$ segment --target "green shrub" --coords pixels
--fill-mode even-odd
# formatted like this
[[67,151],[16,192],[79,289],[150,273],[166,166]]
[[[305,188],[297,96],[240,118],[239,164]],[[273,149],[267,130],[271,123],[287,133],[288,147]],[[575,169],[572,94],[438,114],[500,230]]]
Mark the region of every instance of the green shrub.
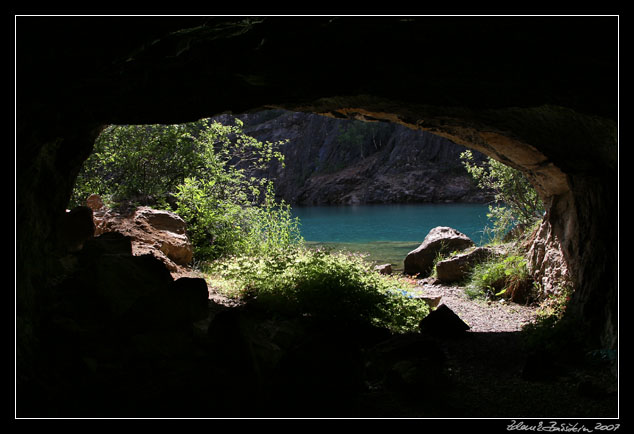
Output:
[[544,213],[544,205],[536,190],[521,172],[489,157],[485,166],[475,165],[472,152],[468,150],[459,155],[467,171],[475,180],[480,188],[493,190],[496,204],[489,206],[489,212],[488,216],[493,222],[492,234],[494,239],[501,240],[512,229],[518,225],[525,226],[532,226],[536,220],[540,220]]
[[98,193],[109,203],[134,199],[145,203],[151,197],[154,201],[153,206],[168,208],[166,197],[176,198],[176,212],[187,222],[189,235],[193,243],[197,260],[215,259],[223,255],[240,253],[250,255],[265,253],[270,250],[283,249],[296,242],[301,242],[297,221],[291,218],[289,206],[275,201],[272,181],[252,175],[265,169],[272,160],[284,160],[277,149],[282,143],[260,142],[242,132],[242,122],[236,118],[234,126],[226,126],[206,119],[194,123],[175,125],[134,125],[108,126],[96,140],[93,153],[85,163],[77,179],[71,201],[71,206],[80,204],[89,194]]
[[160,125],[111,125],[106,127],[95,141],[93,152],[85,162],[76,180],[71,199],[71,205],[80,205],[90,193],[98,193],[107,201],[115,202],[132,198],[161,195],[172,191],[186,176],[190,176],[202,163],[193,134],[198,127],[194,124],[170,125]]
[[495,258],[489,261],[479,264],[474,267],[468,284],[465,290],[466,294],[474,298],[494,298],[502,296],[511,297],[520,286],[525,285],[530,281],[530,277],[527,266],[527,262],[524,257],[517,255],[510,255],[500,258]]
[[348,253],[297,248],[274,256],[264,257],[252,257],[238,256],[214,262],[208,271],[210,285],[225,290],[225,295],[246,299],[267,310],[288,315],[306,315],[316,319],[346,324],[368,324],[386,328],[394,332],[414,331],[420,321],[429,311],[425,302],[411,297],[409,283],[404,279],[380,274],[374,271],[372,264],[361,256]]
[[266,255],[285,250],[303,242],[300,232],[298,219],[292,217],[290,207],[284,202],[276,202],[272,184],[268,183],[265,191],[261,193],[261,203],[253,202],[241,186],[235,186],[235,178],[218,183],[213,180],[204,180],[196,178],[187,178],[176,194],[178,207],[176,211],[188,224],[188,233],[195,248],[196,257],[200,260],[213,260],[225,255],[242,255],[247,256]]

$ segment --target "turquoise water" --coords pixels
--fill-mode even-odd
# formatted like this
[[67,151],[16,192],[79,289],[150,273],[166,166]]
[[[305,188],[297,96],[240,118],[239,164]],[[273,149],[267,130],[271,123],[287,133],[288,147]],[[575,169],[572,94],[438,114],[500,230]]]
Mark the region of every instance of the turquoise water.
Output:
[[391,263],[397,269],[402,269],[402,262],[408,252],[418,247],[430,230],[437,226],[449,226],[467,235],[477,244],[484,244],[484,227],[491,224],[486,215],[489,206],[481,204],[399,204],[394,205],[327,206],[293,207],[293,215],[300,218],[302,235],[309,245],[324,245],[339,249],[368,253],[370,259],[383,263]]

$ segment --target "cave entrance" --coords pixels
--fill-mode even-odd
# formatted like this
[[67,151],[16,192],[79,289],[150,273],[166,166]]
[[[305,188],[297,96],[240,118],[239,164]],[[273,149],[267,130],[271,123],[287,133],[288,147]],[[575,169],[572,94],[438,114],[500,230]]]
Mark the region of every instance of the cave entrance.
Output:
[[[495,188],[473,179],[473,172],[482,174],[486,155],[469,151],[468,161],[464,156],[466,148],[438,135],[414,130],[395,123],[348,119],[274,109],[234,116],[225,115],[186,124],[109,126],[98,137],[95,151],[80,173],[71,201],[79,206],[89,194],[97,192],[112,202],[122,201],[125,205],[148,205],[176,212],[191,220],[193,209],[200,206],[193,198],[206,201],[204,207],[222,207],[223,219],[207,224],[248,227],[248,223],[235,213],[237,209],[275,199],[293,207],[286,210],[285,219],[300,217],[300,229],[292,236],[301,237],[311,245],[364,253],[385,270],[403,272],[403,259],[416,248],[434,227],[447,226],[464,233],[479,246],[491,242],[483,233],[491,228],[490,211],[502,212],[504,208],[491,208]],[[196,169],[216,177],[209,183],[233,185],[240,175],[239,188],[231,192],[222,188],[202,189]],[[197,226],[189,229],[195,238],[194,244],[213,244],[222,238]],[[524,296],[511,297],[524,303],[540,300],[546,294],[523,288]],[[101,202],[97,208],[99,232],[132,223],[104,223]],[[490,296],[504,294],[505,286],[499,282],[480,295]],[[274,180],[273,196],[263,199],[262,190],[266,179]],[[434,253],[436,263],[460,252],[454,249]],[[465,281],[473,265],[458,277],[452,275],[451,282]],[[496,239],[500,243],[511,227],[507,221]],[[532,234],[540,222],[536,217],[532,227],[522,229]],[[407,273],[423,278],[430,274],[411,270]],[[163,258],[172,271],[179,269],[169,259]],[[212,255],[213,248],[199,247],[205,255]],[[266,163],[249,166],[250,162],[267,158]],[[525,269],[529,263],[512,254]],[[561,296],[549,281],[551,293]],[[220,164],[228,170],[217,175]],[[245,190],[258,189],[257,197]],[[489,253],[499,254],[500,249],[488,249]],[[545,268],[542,276],[552,277]],[[211,158],[215,162],[210,165],[204,161]],[[568,277],[559,273],[560,282]],[[530,253],[535,258],[543,251]],[[450,279],[449,275],[443,274],[440,279]],[[506,171],[497,177],[512,175]],[[249,183],[246,178],[261,180]],[[147,253],[146,247],[135,249]]]
[[[16,237],[18,390],[27,407],[57,416],[88,409],[89,417],[105,412],[129,415],[142,406],[145,414],[209,414],[210,408],[223,415],[253,406],[253,399],[237,397],[235,390],[257,392],[258,366],[247,362],[230,371],[208,369],[208,359],[181,357],[198,353],[190,344],[198,336],[185,327],[174,333],[147,333],[147,325],[169,318],[177,323],[193,314],[186,304],[170,303],[171,279],[163,273],[135,273],[136,267],[156,271],[155,262],[113,256],[104,245],[105,259],[74,281],[57,304],[45,292],[63,266],[73,267],[73,262],[60,263],[56,255],[57,216],[63,212],[77,171],[90,150],[95,127],[106,124],[173,123],[230,110],[240,112],[266,106],[368,121],[383,120],[431,132],[497,159],[525,173],[545,201],[547,212],[539,233],[542,249],[533,250],[542,265],[557,252],[567,261],[576,289],[566,314],[587,324],[588,339],[600,341],[604,350],[618,347],[618,153],[617,58],[618,17],[578,17],[466,20],[462,17],[365,19],[319,17],[308,20],[269,18],[173,20],[166,18],[77,20],[69,18],[49,20],[40,18],[20,28],[16,73],[21,87],[16,99],[17,181]],[[350,334],[329,342],[345,350],[325,365],[316,356],[326,339],[318,340],[289,366],[309,366],[299,375],[285,378],[287,387],[296,379],[329,378],[322,391],[340,379],[353,382],[355,370],[335,369],[343,359],[346,367],[355,367],[357,353],[349,352]],[[120,288],[119,282],[147,275],[146,289],[165,288],[167,298],[145,297],[118,327],[103,327],[114,312],[104,308],[103,297],[91,290],[95,283]],[[430,358],[422,375],[401,362],[390,376],[397,382],[409,378],[412,398],[433,379],[435,390],[445,390],[444,377],[434,375],[438,359]],[[494,391],[517,390],[523,394],[510,401],[489,394],[488,409],[506,409],[506,403],[520,403],[521,415],[542,416],[537,408],[525,412],[526,398],[537,407],[552,390],[515,388],[509,381]],[[596,395],[592,383],[557,398],[553,408],[563,409],[561,403],[579,403],[584,416],[613,415],[614,405],[609,412],[594,412],[593,401],[573,399],[581,389]],[[245,355],[254,348],[236,332],[218,345],[225,345],[224,354]],[[220,325],[230,332],[248,328],[249,320],[238,314],[228,314]],[[290,327],[264,327],[256,332],[288,339]],[[112,308],[129,307],[130,293],[119,291],[124,302]],[[434,414],[471,414],[448,407]],[[265,362],[274,363],[280,359],[264,348]],[[435,394],[419,408],[429,408],[440,398]],[[73,298],[81,305],[69,322]],[[101,348],[89,337],[96,337],[109,343]],[[388,62],[378,58],[376,53],[391,53]],[[482,398],[478,388],[470,388],[475,400]],[[444,402],[454,403],[464,398],[458,394]],[[344,401],[351,395],[330,393]],[[236,388],[234,378],[247,388]],[[266,395],[258,403],[272,402]]]
[[[560,381],[556,363],[539,364],[545,360],[528,360],[519,331],[535,319],[535,310],[525,304],[512,304],[503,298],[477,303],[466,298],[460,285],[445,285],[418,278],[418,287],[409,294],[413,298],[423,298],[430,306],[444,304],[471,326],[467,337],[415,337],[413,341],[405,334],[375,336],[352,328],[344,333],[339,323],[329,330],[307,330],[305,323],[296,319],[264,318],[239,310],[245,305],[226,295],[242,290],[214,277],[204,279],[212,291],[209,316],[200,315],[194,325],[194,340],[182,332],[148,331],[136,323],[149,320],[143,316],[157,308],[145,301],[133,313],[139,317],[127,319],[139,329],[122,352],[134,360],[183,350],[189,366],[214,372],[201,383],[220,391],[217,399],[202,395],[184,401],[200,412],[217,411],[224,415],[231,414],[238,407],[250,414],[290,413],[307,411],[307,407],[346,416],[355,411],[364,416],[369,408],[390,413],[383,405],[393,399],[401,406],[399,414],[419,417],[449,414],[497,416],[514,410],[526,392],[538,397],[545,393],[538,381]],[[167,159],[177,156],[173,149],[193,150],[186,131],[178,126],[133,126],[128,129],[106,131],[114,141],[134,138],[137,132],[144,133],[140,142],[146,147],[148,162],[132,164],[134,173],[145,176],[128,182],[127,187],[136,181],[141,186],[158,186],[148,176],[153,167],[168,168]],[[304,184],[286,186],[290,191],[302,191],[302,187],[316,183],[315,179],[341,176],[348,168],[328,169],[330,152],[336,161],[357,161],[363,166],[370,158],[378,168],[382,164],[376,154],[382,151],[399,162],[397,143],[385,148],[391,139],[386,135],[379,140],[375,129],[371,138],[375,152],[366,152],[362,143],[354,143],[355,152],[348,157],[340,153],[338,138],[350,129],[338,127],[330,149],[324,150],[323,140],[308,155],[322,158],[308,158],[315,176],[304,176]],[[245,132],[267,132],[257,138],[261,143],[285,136],[269,124],[286,118],[296,129],[304,116],[298,113],[276,111],[256,113],[241,118]],[[436,402],[410,398],[413,389],[429,383],[428,376],[431,371],[436,379],[431,383],[440,386],[445,379],[455,384]],[[155,193],[129,198],[145,204],[170,207],[181,199]],[[443,162],[442,153],[451,156],[451,142],[445,141],[432,153],[422,152],[436,168]],[[167,367],[150,362],[152,369],[180,379],[181,362],[168,358]],[[271,174],[279,179],[298,179],[297,173],[282,172],[282,167],[277,165],[246,173]],[[151,378],[126,365],[121,369],[136,373],[142,381],[131,386],[131,397],[139,396],[144,381],[149,382]],[[604,414],[610,414],[611,391],[599,388],[606,396],[594,407]],[[550,395],[550,402],[560,402],[574,392],[569,384]],[[172,139],[171,145],[147,138],[147,131],[156,129]],[[246,403],[246,394],[261,398],[268,394],[275,398],[269,403]],[[582,402],[590,401],[597,384],[587,382]],[[459,396],[479,403],[469,407],[450,405]],[[393,167],[415,167],[417,161],[407,148],[405,163]],[[211,378],[227,372],[238,381],[223,383]],[[193,355],[201,352],[200,342],[213,350],[202,359]],[[356,360],[362,353],[370,370],[364,373]],[[115,147],[119,158],[128,165],[134,161],[124,156],[122,147]],[[312,116],[307,123],[322,131],[327,130]],[[226,155],[231,166],[241,167],[236,156]],[[522,395],[506,391],[509,383],[517,385]],[[213,143],[214,150],[221,151],[219,144],[224,136],[220,134]],[[168,318],[172,305],[157,309]],[[359,209],[357,201],[344,204],[347,209]],[[173,390],[160,385],[158,397]],[[100,367],[101,359],[90,356],[88,361]],[[352,379],[360,376],[367,382],[363,387]],[[538,414],[539,408],[524,408],[527,414]],[[301,405],[289,399],[289,395],[302,397]],[[315,191],[294,196],[315,198]],[[234,120],[223,114],[220,119],[231,125]],[[350,198],[348,191],[335,190],[343,198]],[[291,148],[286,155],[299,160],[298,155]],[[496,406],[501,395],[505,396],[505,406]],[[415,348],[416,344],[426,349],[422,357]],[[116,174],[106,174],[101,180],[114,179]],[[358,178],[359,171],[352,169],[353,176],[342,179]],[[170,179],[169,173],[159,172],[162,179]],[[217,285],[226,285],[220,297]],[[254,272],[250,265],[239,272]],[[327,303],[325,311],[332,309],[335,303]],[[476,389],[479,400],[468,393]],[[215,407],[212,411],[204,407],[211,402]],[[96,185],[82,179],[87,188]],[[358,347],[360,337],[369,340]],[[105,158],[100,144],[96,150]],[[227,137],[237,132],[226,131]],[[320,302],[317,296],[310,303]],[[127,182],[122,177],[117,184]],[[181,272],[172,275],[178,279]],[[188,379],[184,384],[193,385]]]

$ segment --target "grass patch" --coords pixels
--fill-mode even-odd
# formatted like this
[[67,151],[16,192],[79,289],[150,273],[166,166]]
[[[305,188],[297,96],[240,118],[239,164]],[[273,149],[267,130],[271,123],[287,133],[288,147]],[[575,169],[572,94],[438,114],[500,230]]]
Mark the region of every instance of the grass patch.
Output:
[[465,293],[472,298],[476,298],[493,299],[501,297],[507,297],[512,298],[519,297],[519,291],[528,296],[528,290],[532,285],[532,279],[528,271],[526,259],[523,256],[511,254],[510,255],[499,257],[495,257],[488,261],[474,266],[470,279],[465,289]]
[[421,319],[430,312],[425,301],[412,298],[410,291],[414,286],[402,277],[381,275],[373,270],[373,264],[362,255],[324,249],[310,249],[299,247],[274,256],[258,257],[234,256],[210,263],[205,271],[209,284],[231,298],[243,300],[276,314],[310,317],[319,320],[333,321],[345,325],[365,324],[386,328],[395,333],[415,331]]

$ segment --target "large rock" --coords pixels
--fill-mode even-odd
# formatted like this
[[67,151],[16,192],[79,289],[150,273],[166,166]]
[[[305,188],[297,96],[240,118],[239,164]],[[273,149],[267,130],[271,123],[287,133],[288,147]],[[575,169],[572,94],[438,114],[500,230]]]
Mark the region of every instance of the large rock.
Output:
[[474,245],[473,241],[466,235],[452,228],[439,226],[431,230],[425,238],[423,242],[419,247],[408,254],[404,261],[404,273],[409,274],[419,274],[422,276],[427,276],[431,273],[436,257],[440,254],[447,254],[456,251],[461,251]]
[[197,278],[183,277],[174,281],[171,286],[171,290],[176,300],[178,300],[178,307],[186,313],[185,317],[190,321],[199,321],[208,317],[209,313],[208,303],[209,295],[207,283],[203,278]]
[[154,230],[150,232],[154,234],[153,239],[157,240],[160,250],[170,259],[179,265],[187,265],[193,259],[193,247],[186,234],[186,224],[182,218],[171,212],[163,210],[157,210],[146,207],[141,207],[136,210],[134,217],[135,222],[143,227],[148,226]]
[[139,207],[131,213],[124,213],[105,208],[101,208],[93,213],[96,229],[96,235],[112,232],[117,232],[131,238],[133,255],[151,254],[163,262],[171,272],[177,272],[180,266],[184,266],[190,263],[193,257],[193,247],[186,234],[186,224],[183,219],[170,211],[158,210],[147,207]]
[[494,254],[494,250],[484,247],[479,247],[464,253],[459,254],[438,262],[436,265],[436,271],[437,279],[443,282],[448,283],[461,281],[465,279],[475,265],[484,261],[489,257]]
[[571,278],[569,269],[560,239],[555,233],[551,224],[546,220],[544,220],[529,241],[530,245],[527,255],[529,271],[537,284],[539,291],[538,295],[541,299],[545,299],[551,296],[560,296],[565,289],[571,285]]

